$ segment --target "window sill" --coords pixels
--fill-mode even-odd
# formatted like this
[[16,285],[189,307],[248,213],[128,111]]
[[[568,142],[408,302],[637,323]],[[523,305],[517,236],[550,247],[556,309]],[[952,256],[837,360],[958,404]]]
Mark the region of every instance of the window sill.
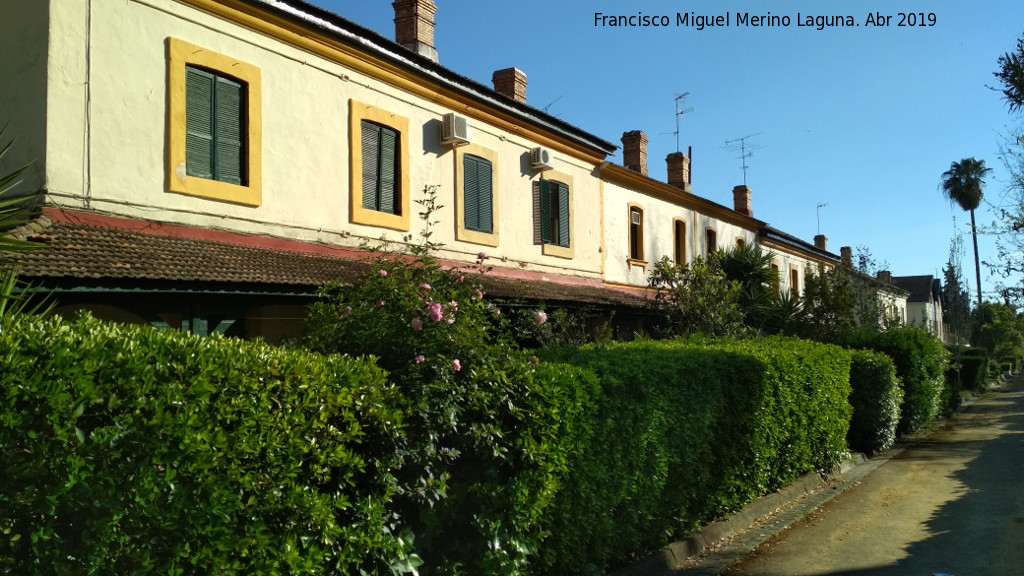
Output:
[[637,267],[645,270],[648,265],[647,261],[629,258],[627,260],[627,267],[630,268]]
[[574,258],[574,247],[563,247],[546,243],[542,245],[542,254],[548,256],[552,256],[566,259],[570,259]]

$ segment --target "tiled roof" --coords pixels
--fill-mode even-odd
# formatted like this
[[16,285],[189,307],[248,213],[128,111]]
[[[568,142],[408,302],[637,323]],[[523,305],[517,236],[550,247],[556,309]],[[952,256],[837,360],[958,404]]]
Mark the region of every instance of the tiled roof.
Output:
[[[67,222],[57,222],[43,216],[31,223],[12,231],[11,236],[39,244],[41,249],[17,254],[12,258],[23,277],[30,279],[84,279],[125,282],[158,280],[172,282],[241,284],[248,287],[270,285],[304,287],[311,292],[318,286],[331,281],[346,283],[356,280],[368,271],[367,259],[348,258],[161,235]],[[500,270],[481,278],[488,295],[495,297],[621,306],[640,308],[648,302],[643,293],[609,288],[595,281],[581,283],[557,278],[546,279],[501,277]]]
[[908,301],[913,302],[928,302],[932,301],[934,276],[929,275],[923,275],[919,276],[914,276],[892,277],[893,283],[902,288],[910,293]]

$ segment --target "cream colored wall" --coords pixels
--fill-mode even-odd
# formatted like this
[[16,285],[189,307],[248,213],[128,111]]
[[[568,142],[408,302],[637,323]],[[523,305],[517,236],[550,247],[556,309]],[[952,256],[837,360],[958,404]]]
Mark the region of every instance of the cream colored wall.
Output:
[[[63,31],[59,46],[67,56],[51,57],[49,173],[53,203],[143,219],[356,247],[366,240],[401,241],[408,233],[417,236],[421,229],[416,201],[426,185],[437,185],[442,210],[434,217],[442,222],[432,239],[447,244],[441,256],[470,261],[481,251],[506,260],[509,267],[600,277],[600,186],[589,164],[555,153],[555,169],[573,178],[573,259],[542,255],[541,247],[533,244],[532,181],[541,176],[529,168],[528,153],[536,144],[473,120],[472,142],[497,152],[499,163],[500,245],[496,248],[455,241],[455,152],[438,144],[442,114],[451,111],[373,78],[171,0],[92,1],[90,16],[81,0],[54,0],[54,25]],[[166,192],[167,98],[166,39],[170,36],[260,68],[262,92],[262,205],[249,207]],[[410,232],[350,224],[348,115],[350,98],[409,119],[410,185],[413,200]],[[84,116],[85,36],[88,30],[91,97],[88,139]],[[82,157],[91,159],[90,179],[83,178]],[[83,153],[81,143],[89,141],[88,155]]]
[[[753,243],[757,240],[754,232],[668,201],[653,197],[612,182],[604,182],[605,281],[636,286],[647,286],[650,272],[654,264],[663,257],[674,260],[674,221],[678,218],[686,223],[686,250],[687,264],[692,263],[694,256],[706,254],[704,229],[709,226],[715,227],[720,249],[735,245],[736,237],[742,237],[748,243]],[[629,262],[629,206],[631,202],[644,210],[644,259],[648,264],[645,268]]]
[[[778,248],[766,247],[765,249],[772,253],[774,263],[779,267],[780,275],[779,289],[799,296],[803,295],[806,279],[809,272],[818,273],[818,268],[816,263],[808,259]],[[794,286],[791,281],[791,275],[790,271],[795,268],[798,272],[798,285]]]
[[0,150],[9,143],[14,142],[0,165],[0,176],[16,168],[31,164],[21,177],[22,185],[18,188],[18,192],[29,192],[42,188],[44,181],[46,119],[45,97],[46,93],[46,66],[48,42],[48,21],[49,3],[44,0],[4,0],[0,12],[0,128],[6,126],[0,145]]

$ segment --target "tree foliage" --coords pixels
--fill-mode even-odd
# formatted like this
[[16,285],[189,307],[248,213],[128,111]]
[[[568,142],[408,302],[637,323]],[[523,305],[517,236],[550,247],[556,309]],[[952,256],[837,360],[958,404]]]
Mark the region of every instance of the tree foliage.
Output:
[[650,279],[650,286],[658,291],[653,306],[662,321],[663,330],[668,334],[677,335],[705,334],[711,336],[735,335],[743,331],[744,314],[740,304],[743,287],[741,283],[727,277],[716,258],[705,259],[698,256],[690,266],[676,265],[665,257],[655,263]]
[[1011,112],[1018,112],[1024,108],[1024,37],[1017,41],[1015,49],[999,57],[997,61],[998,68],[994,75],[1001,83],[1001,90]]

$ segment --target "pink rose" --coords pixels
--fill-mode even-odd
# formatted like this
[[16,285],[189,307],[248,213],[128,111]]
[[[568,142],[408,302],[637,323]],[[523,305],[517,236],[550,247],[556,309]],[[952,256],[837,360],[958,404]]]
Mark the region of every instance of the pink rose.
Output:
[[388,276],[388,272],[386,270],[382,269],[381,269],[379,270],[378,271],[378,276],[380,277],[384,277]]
[[463,283],[465,279],[464,275],[460,275],[458,279],[458,283]]
[[417,355],[415,358],[415,363],[418,364],[422,364],[425,360],[425,356],[423,355]]
[[420,288],[427,291],[433,290],[432,289],[431,285],[427,283],[424,283],[418,286]]
[[386,302],[382,300],[376,303],[376,307],[381,308],[385,306]]
[[537,311],[535,315],[535,318],[538,323],[538,324],[542,324],[546,323],[547,319],[548,319],[546,313],[543,311]]
[[439,303],[431,303],[427,305],[427,309],[429,316],[432,320],[436,322],[440,321],[443,317],[442,305]]
[[481,261],[485,260],[487,258],[487,254],[484,252],[479,252],[477,256],[477,259]]
[[413,331],[420,331],[423,327],[423,323],[421,318],[417,317],[412,320],[410,325]]
[[462,367],[459,359],[454,359],[452,363],[453,367],[456,372],[460,371]]
[[476,290],[476,296],[478,299],[482,299],[483,298],[483,294],[481,290],[477,289],[479,290]]

